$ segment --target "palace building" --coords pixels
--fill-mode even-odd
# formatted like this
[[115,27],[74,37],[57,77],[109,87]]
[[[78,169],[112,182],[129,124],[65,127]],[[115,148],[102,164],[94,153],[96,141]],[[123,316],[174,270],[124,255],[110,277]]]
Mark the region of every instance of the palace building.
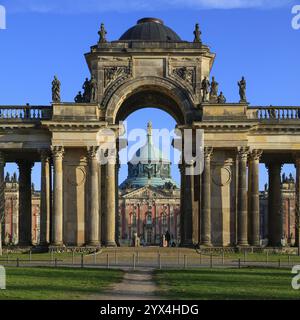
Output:
[[121,243],[131,244],[135,232],[139,236],[145,245],[156,245],[161,243],[162,235],[169,231],[171,238],[175,244],[180,244],[180,191],[176,183],[171,179],[170,161],[164,157],[160,150],[154,146],[152,139],[152,130],[151,123],[148,124],[147,140],[146,144],[136,152],[135,156],[128,164],[128,178],[119,186],[119,215],[120,227],[119,234]]

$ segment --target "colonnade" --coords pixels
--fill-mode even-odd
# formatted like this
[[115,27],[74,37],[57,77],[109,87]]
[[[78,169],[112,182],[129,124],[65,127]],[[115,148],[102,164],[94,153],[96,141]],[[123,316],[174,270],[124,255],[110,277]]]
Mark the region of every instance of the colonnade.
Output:
[[[109,162],[101,166],[97,159],[97,146],[87,148],[87,189],[87,233],[86,245],[98,247],[101,243],[107,246],[116,246],[116,241],[117,181],[116,177],[117,171],[115,161]],[[236,246],[260,246],[259,183],[259,166],[262,150],[251,150],[247,147],[239,147],[236,152],[237,174],[236,240]],[[63,146],[56,146],[49,150],[41,150],[41,192],[40,241],[42,245],[62,246],[64,242],[63,235],[63,186],[63,162],[65,150]],[[266,164],[269,175],[269,185],[268,198],[269,216],[268,220],[269,246],[280,246],[282,237],[282,218],[280,188],[282,164],[275,161],[271,161]],[[34,163],[27,160],[17,161],[19,172],[19,245],[26,246],[31,244],[31,171]],[[212,246],[212,214],[211,201],[212,167],[211,163],[214,151],[212,147],[204,147],[204,168],[201,178],[201,200],[199,240],[200,244],[207,246]],[[192,168],[191,164],[181,165],[181,236],[182,244],[188,246],[193,245],[193,197],[194,189],[193,176],[185,174],[186,167]],[[295,157],[296,173],[296,211],[300,202],[300,157]],[[0,151],[0,186],[4,183],[5,154]],[[53,193],[52,191],[52,167],[53,165]],[[114,160],[112,155],[110,160]],[[104,193],[104,197],[100,196]]]

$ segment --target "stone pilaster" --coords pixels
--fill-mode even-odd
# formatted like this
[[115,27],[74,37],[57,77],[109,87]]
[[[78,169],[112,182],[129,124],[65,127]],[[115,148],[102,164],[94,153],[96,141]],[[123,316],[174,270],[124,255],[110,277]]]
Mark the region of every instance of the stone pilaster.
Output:
[[106,201],[105,224],[105,246],[116,246],[115,238],[116,230],[115,231],[116,223],[116,198],[115,194],[116,190],[116,177],[115,179],[116,171],[116,159],[115,150],[111,150],[112,154],[108,156],[108,163],[106,164],[107,168],[106,173]]
[[238,207],[237,218],[237,222],[238,231],[237,229],[238,236],[238,240],[237,244],[240,246],[248,246],[248,229],[247,198],[247,177],[246,179],[247,171],[247,161],[249,149],[248,147],[240,147],[238,150],[238,196],[237,203]]
[[268,169],[269,175],[269,180],[268,203],[268,233],[269,245],[274,247],[281,246],[282,232],[282,214],[281,191],[281,163],[270,163],[266,165]]
[[40,245],[46,245],[50,243],[50,191],[51,193],[50,185],[50,154],[48,150],[41,150],[41,193],[40,216]]
[[248,207],[249,213],[250,230],[249,239],[252,246],[260,246],[260,222],[259,199],[259,160],[262,154],[262,150],[254,150],[250,153],[249,164],[249,168],[250,196],[249,198],[250,202]]
[[88,245],[93,246],[99,246],[100,242],[99,231],[99,194],[98,185],[99,187],[98,175],[99,167],[97,159],[97,155],[98,147],[89,147],[88,150],[89,172],[89,183],[88,206],[89,210],[88,225]]
[[27,161],[19,161],[17,162],[19,169],[19,246],[28,246],[32,244],[32,198],[31,177],[31,173],[33,165],[33,162]]
[[207,246],[211,246],[211,158],[213,149],[209,147],[205,147],[204,152],[204,161],[203,182],[202,197],[202,201],[203,207],[202,205],[201,235],[201,244]]
[[52,245],[57,246],[63,246],[63,163],[64,147],[60,146],[56,146],[52,148],[54,171],[54,175],[53,198],[53,210],[52,233],[53,231],[52,240]]

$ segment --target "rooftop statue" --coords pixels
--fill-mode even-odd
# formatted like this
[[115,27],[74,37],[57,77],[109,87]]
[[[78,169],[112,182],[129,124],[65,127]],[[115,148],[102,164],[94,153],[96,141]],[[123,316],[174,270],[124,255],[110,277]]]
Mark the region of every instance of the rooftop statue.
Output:
[[247,102],[246,93],[246,81],[244,77],[242,77],[242,78],[238,83],[239,88],[240,102]]
[[201,85],[202,93],[202,102],[207,102],[208,100],[207,98],[209,93],[210,83],[206,76],[202,81]]
[[90,83],[91,97],[90,102],[97,102],[98,85],[96,80],[92,75],[91,81],[90,79]]
[[218,99],[218,86],[219,86],[218,82],[215,81],[215,77],[212,77],[211,87],[210,94],[210,101],[212,102],[216,102]]
[[91,84],[88,78],[86,78],[82,88],[83,88],[84,91],[83,96],[83,102],[88,103],[91,101]]
[[226,99],[224,95],[223,96],[223,92],[221,91],[219,96],[218,97],[217,102],[220,104],[225,104],[226,103]]
[[60,92],[60,86],[61,84],[57,77],[58,76],[54,76],[54,80],[52,82],[52,102],[56,103],[61,101]]
[[75,103],[82,103],[83,102],[83,98],[82,93],[80,90],[74,99]]
[[193,31],[195,37],[194,38],[194,43],[202,43],[201,38],[201,33],[198,22],[195,26],[195,28],[194,33]]
[[101,25],[100,29],[98,33],[100,38],[99,39],[99,43],[106,43],[107,41],[106,39],[107,31],[105,30],[104,23],[101,23]]

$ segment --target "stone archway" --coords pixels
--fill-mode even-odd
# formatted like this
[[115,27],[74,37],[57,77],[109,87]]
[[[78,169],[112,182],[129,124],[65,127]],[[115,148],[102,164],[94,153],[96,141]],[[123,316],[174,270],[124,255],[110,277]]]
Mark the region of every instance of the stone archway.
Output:
[[183,88],[171,80],[150,76],[136,79],[126,82],[108,96],[103,99],[104,103],[103,107],[106,111],[105,116],[106,121],[114,124],[124,119],[131,113],[139,109],[147,107],[155,107],[163,110],[170,114],[176,120],[177,124],[183,125],[191,123],[199,111],[195,108],[189,93]]
[[[194,106],[187,91],[182,88],[171,81],[154,77],[144,77],[144,78],[126,82],[118,89],[115,92],[107,102],[106,108],[106,120],[113,126],[124,120],[132,113],[138,110],[149,107],[161,109],[173,117],[178,125],[192,128],[191,124],[196,115],[199,111]],[[199,177],[193,178],[185,176],[185,170],[180,170],[181,178],[181,218],[180,223],[181,237],[180,235],[182,245],[186,246],[190,246],[194,243],[198,243],[198,236],[193,233],[193,229],[198,229],[198,214],[194,212],[193,206],[188,204],[192,201],[186,197],[190,197],[193,192],[194,184],[193,180]],[[115,176],[117,182],[118,172],[117,165]],[[189,192],[183,192],[184,186]],[[116,183],[115,191],[117,189],[118,183]]]

